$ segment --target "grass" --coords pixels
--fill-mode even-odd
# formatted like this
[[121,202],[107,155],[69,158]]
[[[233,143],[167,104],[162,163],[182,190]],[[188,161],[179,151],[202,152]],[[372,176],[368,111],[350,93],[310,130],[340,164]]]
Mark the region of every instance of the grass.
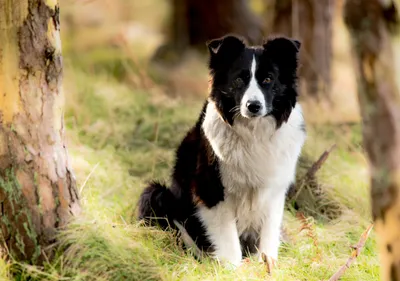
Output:
[[[313,112],[305,111],[308,121],[308,137],[303,153],[312,159],[317,159],[321,153],[336,142],[337,146],[317,175],[332,200],[342,205],[343,213],[337,220],[328,223],[312,222],[312,233],[308,230],[300,230],[303,223],[287,210],[285,214],[284,226],[292,242],[283,244],[280,250],[279,264],[272,277],[268,277],[264,266],[251,259],[235,271],[226,270],[211,260],[197,261],[178,246],[172,233],[144,227],[134,219],[137,199],[146,182],[151,179],[168,180],[174,157],[174,150],[183,136],[197,118],[203,99],[197,92],[207,93],[207,77],[203,63],[196,58],[173,70],[162,71],[148,65],[148,59],[160,37],[149,35],[149,45],[136,43],[120,44],[114,40],[115,30],[119,23],[116,18],[100,25],[100,29],[107,25],[107,32],[94,34],[113,34],[105,38],[97,38],[95,42],[81,40],[93,27],[77,29],[75,37],[79,45],[71,37],[67,26],[65,42],[65,77],[66,109],[65,116],[69,152],[76,177],[84,212],[74,223],[60,233],[60,250],[55,260],[39,268],[6,260],[0,257],[0,280],[122,280],[280,280],[291,281],[304,280],[315,281],[326,280],[344,263],[351,253],[350,245],[356,244],[360,236],[370,223],[370,217],[367,164],[361,145],[361,132],[359,124],[344,126],[311,122],[316,119]],[[376,250],[375,236],[373,231],[361,254],[340,280],[379,280],[379,263]],[[159,23],[144,16],[141,11],[147,12],[161,1],[149,0],[146,5],[140,5],[133,1],[126,2],[138,9],[132,20],[142,22],[156,30],[163,21],[162,9],[157,10]],[[176,89],[176,78],[181,82],[182,88]],[[95,1],[88,1],[89,5],[96,5]]]

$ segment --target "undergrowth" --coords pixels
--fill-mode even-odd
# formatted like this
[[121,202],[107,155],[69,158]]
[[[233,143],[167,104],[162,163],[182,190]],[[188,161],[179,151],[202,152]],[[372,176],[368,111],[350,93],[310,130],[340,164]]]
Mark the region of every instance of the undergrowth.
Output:
[[[0,272],[13,272],[21,280],[258,280],[268,278],[264,266],[253,260],[248,261],[236,271],[229,271],[222,268],[215,262],[210,260],[199,262],[178,247],[173,233],[144,228],[134,218],[137,199],[146,181],[152,178],[168,181],[174,157],[174,149],[195,120],[202,104],[202,99],[193,100],[179,99],[167,105],[153,100],[152,91],[134,90],[110,77],[100,77],[83,73],[78,68],[67,72],[67,78],[74,82],[66,84],[68,92],[66,118],[69,151],[77,177],[84,213],[74,224],[60,234],[60,250],[55,261],[40,268],[17,264],[11,265],[0,259]],[[351,128],[345,133],[336,128],[322,128],[308,125],[309,134],[304,153],[313,159],[334,142],[338,146],[318,173],[318,177],[329,191],[332,199],[339,201],[344,211],[340,218],[327,224],[318,223],[306,218],[299,219],[291,212],[285,212],[285,228],[290,241],[283,244],[280,251],[279,265],[272,276],[277,280],[325,280],[341,266],[351,253],[350,245],[355,244],[370,221],[366,166],[360,145],[357,139],[358,129]],[[376,256],[373,234],[356,262],[346,273],[342,280],[378,280],[378,260]],[[309,223],[305,229],[304,219]]]

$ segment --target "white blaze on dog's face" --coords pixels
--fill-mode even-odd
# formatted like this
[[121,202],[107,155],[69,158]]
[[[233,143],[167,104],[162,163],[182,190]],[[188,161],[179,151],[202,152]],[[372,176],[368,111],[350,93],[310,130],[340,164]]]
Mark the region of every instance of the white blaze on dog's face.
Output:
[[214,102],[221,117],[232,126],[238,116],[245,118],[261,118],[265,116],[274,116],[278,127],[287,120],[296,103],[297,95],[295,89],[297,66],[297,56],[300,46],[298,41],[280,37],[269,40],[262,46],[254,47],[248,47],[240,38],[233,36],[228,36],[213,40],[208,43],[210,54],[210,61],[209,66],[212,79],[212,87],[209,99]]
[[272,104],[266,102],[266,98],[259,85],[256,79],[256,71],[257,63],[254,55],[251,64],[251,69],[250,73],[251,77],[247,88],[245,91],[240,103],[240,111],[241,115],[248,118],[257,117],[261,117],[266,115],[272,111]]

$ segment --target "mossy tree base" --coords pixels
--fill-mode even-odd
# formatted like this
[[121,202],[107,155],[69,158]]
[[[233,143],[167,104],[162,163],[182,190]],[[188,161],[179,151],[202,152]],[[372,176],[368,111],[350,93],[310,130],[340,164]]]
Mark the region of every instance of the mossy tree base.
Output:
[[2,241],[13,258],[34,263],[41,263],[52,254],[51,246],[55,241],[57,229],[66,225],[71,216],[79,213],[80,207],[74,179],[69,165],[67,151],[65,146],[63,118],[63,94],[61,89],[62,69],[61,44],[59,30],[59,9],[58,2],[53,0],[0,0],[0,163],[0,209],[1,217],[0,224]]

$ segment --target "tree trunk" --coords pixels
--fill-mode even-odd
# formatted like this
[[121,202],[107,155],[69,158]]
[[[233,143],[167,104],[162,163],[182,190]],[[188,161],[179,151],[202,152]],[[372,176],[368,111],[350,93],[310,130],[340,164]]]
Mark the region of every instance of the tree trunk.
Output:
[[245,37],[250,43],[257,44],[261,44],[263,39],[263,25],[261,19],[250,10],[249,1],[243,0],[172,0],[172,16],[170,21],[171,25],[169,31],[170,33],[166,44],[158,49],[155,56],[155,60],[170,60],[174,62],[176,59],[181,58],[182,53],[189,48],[194,48],[206,50],[205,45],[206,41],[223,36],[229,33],[234,33]]
[[63,95],[61,87],[62,73],[62,64],[59,19],[59,8],[57,0],[0,0],[0,187],[1,239],[11,256],[19,260],[34,263],[40,263],[46,258],[51,257],[52,251],[51,246],[55,241],[56,230],[66,224],[72,215],[79,213],[80,207],[74,179],[69,163],[64,137],[63,108]]
[[335,6],[335,0],[269,0],[266,12],[266,18],[272,18],[272,23],[270,28],[268,28],[269,33],[280,34],[297,38],[301,40],[302,44],[302,51],[300,57],[302,65],[300,72],[300,82],[305,85],[306,95],[317,99],[322,94],[327,97],[330,93],[331,81],[332,41],[332,34],[333,13]]
[[399,74],[398,67],[393,61],[399,51],[398,40],[395,27],[398,23],[398,17],[395,5],[392,0],[371,0],[367,1],[347,0],[344,9],[344,16],[346,24],[350,32],[351,43],[358,77],[358,94],[363,122],[363,131],[364,145],[369,158],[371,174],[371,189],[372,209],[375,226],[378,237],[378,244],[382,265],[382,280],[400,280],[400,94],[396,78]]

